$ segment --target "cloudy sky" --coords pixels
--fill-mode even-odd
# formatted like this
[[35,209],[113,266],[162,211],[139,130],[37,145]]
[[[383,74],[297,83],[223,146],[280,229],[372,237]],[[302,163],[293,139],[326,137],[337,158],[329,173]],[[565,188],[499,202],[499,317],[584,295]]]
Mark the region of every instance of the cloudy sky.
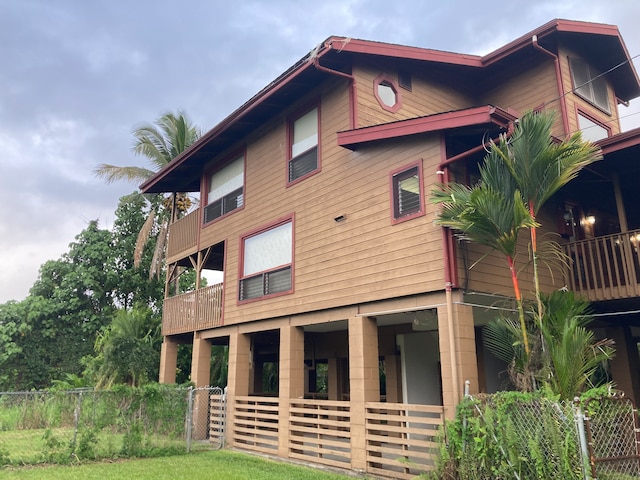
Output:
[[[485,54],[557,17],[618,25],[632,57],[640,54],[640,2],[636,0],[561,0],[513,1],[494,4],[473,0],[437,2],[430,0],[324,0],[320,2],[301,0],[226,1],[218,0],[0,0],[0,302],[23,299],[37,277],[41,263],[59,257],[90,220],[98,219],[102,227],[111,227],[119,197],[137,188],[128,184],[105,185],[91,173],[98,163],[149,166],[131,152],[132,130],[170,110],[184,109],[195,124],[209,130],[330,34],[473,54]],[[640,126],[640,98],[621,111],[624,129]]]

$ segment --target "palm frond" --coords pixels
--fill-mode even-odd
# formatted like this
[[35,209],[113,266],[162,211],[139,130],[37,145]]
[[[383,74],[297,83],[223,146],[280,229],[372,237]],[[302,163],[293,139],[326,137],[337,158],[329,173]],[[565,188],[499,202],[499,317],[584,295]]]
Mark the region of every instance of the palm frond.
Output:
[[151,209],[148,216],[145,221],[138,234],[134,250],[134,265],[137,269],[140,266],[145,247],[147,242],[150,237],[153,227],[155,223],[155,210]]
[[149,273],[149,278],[151,279],[155,276],[159,278],[164,257],[165,247],[168,235],[168,225],[166,221],[161,225],[156,242],[156,246],[154,250]]
[[134,183],[140,183],[151,177],[155,172],[145,168],[132,166],[122,167],[106,164],[100,164],[94,169],[94,173],[98,178],[102,178],[108,183],[124,180]]

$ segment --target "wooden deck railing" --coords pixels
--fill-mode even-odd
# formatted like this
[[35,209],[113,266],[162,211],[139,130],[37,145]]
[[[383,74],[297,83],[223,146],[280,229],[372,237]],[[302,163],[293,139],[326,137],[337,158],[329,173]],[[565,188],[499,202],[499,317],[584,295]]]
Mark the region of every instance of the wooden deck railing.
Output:
[[565,254],[571,259],[571,263],[566,280],[568,288],[580,294],[588,300],[594,301],[629,298],[640,295],[640,259],[638,253],[638,249],[640,242],[640,229],[629,232],[610,235],[569,243],[563,246]]
[[223,284],[221,283],[190,292],[165,299],[163,310],[162,335],[170,335],[192,332],[222,325]]
[[167,253],[167,258],[170,263],[174,256],[182,256],[190,253],[194,253],[197,246],[198,231],[200,216],[200,210],[199,208],[176,221],[170,225],[169,230]]

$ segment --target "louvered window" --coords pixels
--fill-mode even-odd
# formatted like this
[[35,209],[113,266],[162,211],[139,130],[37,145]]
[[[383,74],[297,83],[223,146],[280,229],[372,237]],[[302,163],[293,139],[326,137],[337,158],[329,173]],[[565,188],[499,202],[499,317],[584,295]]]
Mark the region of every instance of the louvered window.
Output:
[[209,189],[207,197],[208,203],[204,210],[204,223],[208,223],[241,207],[244,205],[244,156],[240,156],[233,161],[211,175],[209,183]]
[[416,165],[393,174],[392,175],[393,209],[394,220],[397,221],[412,218],[423,213],[423,206],[421,180],[420,175],[421,173],[418,165]]
[[248,300],[285,292],[290,292],[292,288],[292,222],[288,221],[243,239],[243,260],[242,277],[240,281],[239,297],[240,301]]
[[291,123],[290,128],[290,136],[291,140],[288,179],[290,183],[309,174],[317,170],[319,166],[318,157],[318,108],[314,108]]
[[599,76],[599,73],[590,65],[582,59],[574,58],[570,58],[570,62],[574,88],[575,93],[607,113],[610,113],[608,89],[604,76]]

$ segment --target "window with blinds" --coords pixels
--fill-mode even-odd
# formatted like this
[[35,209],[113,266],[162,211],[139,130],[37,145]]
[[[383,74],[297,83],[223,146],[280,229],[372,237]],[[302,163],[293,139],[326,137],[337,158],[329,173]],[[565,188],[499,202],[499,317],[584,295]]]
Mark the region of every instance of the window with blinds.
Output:
[[291,141],[288,174],[288,181],[292,182],[308,175],[315,171],[319,168],[318,155],[318,108],[314,108],[289,124]]
[[582,59],[574,58],[570,58],[570,64],[573,81],[574,90],[576,94],[607,113],[610,113],[608,89],[604,76],[599,76],[599,72]]
[[394,222],[405,220],[420,215],[424,213],[422,193],[422,186],[421,171],[418,164],[406,168],[392,174],[391,178],[392,184],[393,206],[393,216]]
[[221,169],[213,173],[209,180],[209,188],[207,196],[207,205],[204,210],[204,223],[208,223],[237,209],[244,205],[244,156],[240,156]]
[[292,221],[287,221],[256,234],[243,238],[243,253],[242,276],[240,281],[239,296],[240,301],[248,300],[276,294],[290,292],[292,288],[292,258],[293,254],[292,233]]

